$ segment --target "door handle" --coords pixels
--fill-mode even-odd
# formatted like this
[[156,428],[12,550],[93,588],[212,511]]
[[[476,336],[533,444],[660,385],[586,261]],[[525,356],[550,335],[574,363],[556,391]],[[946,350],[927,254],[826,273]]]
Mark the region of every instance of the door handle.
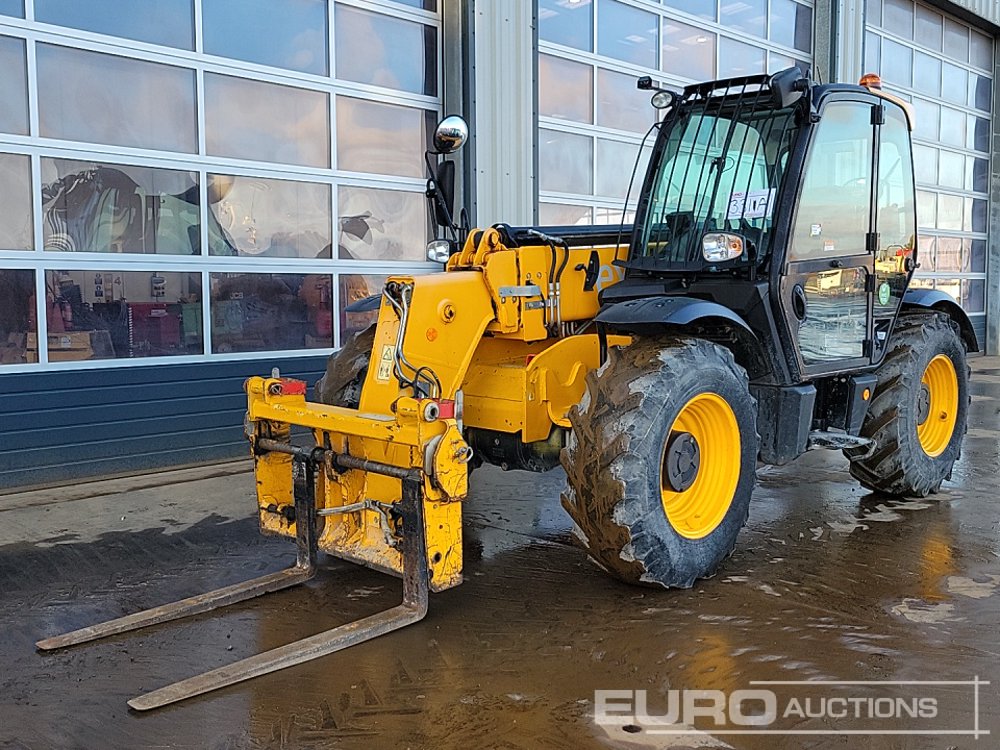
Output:
[[793,288],[791,293],[792,311],[798,321],[803,321],[806,317],[807,309],[807,299],[804,289],[800,284],[796,284]]
[[842,261],[838,259],[834,259],[829,262],[830,268],[843,268],[844,265]]

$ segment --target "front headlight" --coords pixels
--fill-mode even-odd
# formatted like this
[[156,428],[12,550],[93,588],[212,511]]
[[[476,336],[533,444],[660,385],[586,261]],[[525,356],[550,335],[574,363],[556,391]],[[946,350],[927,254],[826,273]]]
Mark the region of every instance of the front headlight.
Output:
[[430,262],[446,263],[450,257],[452,245],[450,241],[446,239],[437,239],[429,242],[426,247],[426,257]]
[[703,258],[709,262],[720,262],[732,260],[741,256],[743,252],[743,239],[739,235],[727,233],[708,233],[703,236]]

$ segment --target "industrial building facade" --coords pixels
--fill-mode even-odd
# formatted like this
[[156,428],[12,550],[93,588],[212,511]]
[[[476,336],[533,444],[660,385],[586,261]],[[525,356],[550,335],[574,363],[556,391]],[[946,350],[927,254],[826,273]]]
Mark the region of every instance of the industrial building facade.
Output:
[[461,155],[461,189],[474,223],[614,223],[630,219],[629,185],[656,114],[634,81],[645,74],[664,86],[799,66],[826,80],[856,80],[863,71],[879,71],[888,88],[914,104],[921,262],[918,284],[947,291],[970,313],[983,346],[997,352],[1000,256],[989,243],[996,234],[994,83],[997,8],[983,0],[939,4],[898,0],[535,0],[161,0],[127,3],[104,0],[0,0],[0,336],[0,489],[225,458],[241,452],[242,378],[278,367],[285,373],[315,380],[327,354],[361,323],[345,306],[379,287],[388,273],[434,271],[423,256],[430,229],[425,203],[423,149],[438,116],[461,112],[471,123],[472,143]]

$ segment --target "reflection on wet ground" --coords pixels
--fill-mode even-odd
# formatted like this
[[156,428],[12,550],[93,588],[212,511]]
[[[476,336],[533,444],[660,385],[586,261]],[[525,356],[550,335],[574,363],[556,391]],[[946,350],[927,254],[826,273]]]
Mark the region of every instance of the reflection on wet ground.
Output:
[[[129,713],[124,700],[136,694],[392,605],[400,594],[398,581],[329,560],[319,578],[306,586],[193,619],[43,657],[32,650],[36,638],[280,568],[294,555],[286,541],[260,538],[250,515],[252,480],[246,473],[100,498],[0,511],[0,660],[0,747],[435,748],[529,749],[698,747],[769,748],[989,748],[1000,741],[1000,503],[996,497],[1000,426],[1000,361],[978,360],[971,423],[964,454],[945,492],[926,500],[902,502],[865,493],[849,476],[839,454],[813,452],[787,468],[761,468],[749,525],[735,554],[719,575],[687,592],[630,588],[609,578],[572,545],[568,522],[557,502],[563,476],[478,471],[466,510],[466,583],[433,598],[426,621],[362,646],[145,716]],[[661,706],[670,689],[743,689],[753,680],[969,680],[975,676],[993,683],[981,690],[979,723],[991,737],[889,737],[656,735],[593,722],[595,689],[645,690]],[[939,690],[939,713],[953,727],[972,728],[975,712],[969,688],[954,685]],[[828,720],[803,718],[797,729],[827,729]]]

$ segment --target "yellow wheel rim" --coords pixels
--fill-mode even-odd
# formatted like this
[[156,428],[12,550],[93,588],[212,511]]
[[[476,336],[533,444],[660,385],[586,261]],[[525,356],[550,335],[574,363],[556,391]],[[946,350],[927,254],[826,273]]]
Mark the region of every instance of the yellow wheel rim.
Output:
[[[707,392],[696,395],[685,404],[672,425],[663,449],[660,484],[663,508],[672,527],[681,535],[690,539],[704,538],[720,524],[729,508],[739,480],[741,461],[741,442],[739,426],[733,410],[722,396]],[[694,466],[689,460],[692,451],[697,459]],[[678,459],[684,464],[678,470]]]
[[954,365],[948,356],[939,354],[931,360],[924,372],[921,383],[923,391],[922,398],[926,399],[926,413],[919,416],[921,420],[917,427],[917,435],[923,451],[930,457],[936,457],[942,454],[948,446],[953,435],[957,419],[959,400],[958,381]]

